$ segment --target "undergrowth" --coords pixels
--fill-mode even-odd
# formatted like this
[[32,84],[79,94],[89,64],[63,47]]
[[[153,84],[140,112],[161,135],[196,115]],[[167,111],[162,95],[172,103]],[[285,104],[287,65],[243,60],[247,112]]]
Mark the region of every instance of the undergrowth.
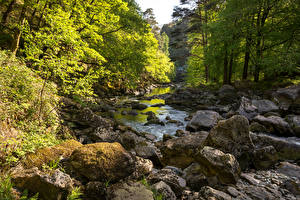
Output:
[[56,112],[58,104],[58,98],[56,88],[51,82],[41,78],[33,71],[25,66],[26,65],[5,51],[0,51],[0,165],[11,165],[24,157],[26,153],[34,152],[36,149],[57,144],[60,142],[56,137],[56,133],[59,123],[58,115]]

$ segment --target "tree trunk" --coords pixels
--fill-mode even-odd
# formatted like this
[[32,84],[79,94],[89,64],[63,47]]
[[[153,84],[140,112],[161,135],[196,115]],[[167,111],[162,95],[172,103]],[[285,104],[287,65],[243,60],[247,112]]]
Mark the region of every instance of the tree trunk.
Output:
[[14,35],[14,39],[12,43],[11,50],[12,51],[12,55],[16,55],[16,54],[18,50],[21,36],[23,27],[25,22],[25,18],[26,6],[24,5],[21,12],[19,20],[19,25],[20,25],[19,27],[15,29]]
[[229,66],[228,80],[228,84],[231,84],[232,75],[233,67],[233,49],[231,52]]
[[244,60],[243,75],[242,79],[245,80],[248,78],[248,69],[250,57],[250,39],[248,38],[247,37],[246,42],[245,55]]
[[1,25],[3,25],[3,27],[6,23],[7,19],[13,8],[13,6],[16,2],[16,0],[12,0],[8,6],[8,7],[4,13],[1,21]]
[[227,47],[225,44],[225,48],[224,63],[223,82],[224,86],[226,84],[228,84],[228,58]]

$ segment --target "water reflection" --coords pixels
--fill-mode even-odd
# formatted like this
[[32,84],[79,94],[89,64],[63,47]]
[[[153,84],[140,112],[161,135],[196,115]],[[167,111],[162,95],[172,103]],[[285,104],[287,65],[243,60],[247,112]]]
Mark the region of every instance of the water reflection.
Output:
[[[161,99],[154,99],[150,100],[141,100],[137,102],[144,104],[148,106],[145,110],[132,110],[131,107],[124,108],[120,108],[114,115],[115,119],[124,124],[130,126],[136,130],[140,132],[147,132],[157,136],[158,140],[162,138],[163,134],[167,134],[174,135],[177,129],[185,129],[187,122],[184,121],[184,118],[188,116],[186,112],[177,110],[165,104],[165,100]],[[165,123],[165,126],[155,124],[151,124],[146,126],[144,125],[147,121],[147,117],[144,113],[148,112],[152,111],[161,121]],[[169,87],[167,88],[157,88],[153,90],[150,94],[146,95],[147,97],[151,96],[165,94],[173,91],[173,89]],[[169,122],[165,119],[168,115],[172,120],[176,120],[183,124],[166,123]],[[135,99],[128,99],[129,102],[136,101]],[[137,115],[131,115],[135,113]],[[159,106],[154,106],[159,104]]]
[[175,90],[174,88],[170,87],[159,87],[161,88],[156,88],[151,91],[150,93],[145,95],[146,97],[150,97],[156,95],[160,95],[169,93],[173,93]]

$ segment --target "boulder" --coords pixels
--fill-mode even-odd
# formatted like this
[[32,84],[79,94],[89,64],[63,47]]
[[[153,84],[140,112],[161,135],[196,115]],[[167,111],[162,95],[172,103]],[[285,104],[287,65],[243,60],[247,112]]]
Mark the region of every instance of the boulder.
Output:
[[176,196],[175,194],[170,187],[170,186],[165,183],[166,182],[161,181],[157,183],[153,185],[152,184],[152,188],[160,194],[162,194],[165,200],[176,200]]
[[201,196],[205,199],[210,200],[232,200],[232,197],[228,194],[224,192],[214,189],[208,186],[204,186],[206,187],[202,187],[200,191]]
[[259,147],[273,146],[276,150],[278,156],[280,160],[299,160],[300,158],[300,140],[295,138],[289,138],[291,139],[284,138],[263,134],[259,134],[251,133],[251,137],[253,141],[254,144]]
[[234,184],[238,181],[241,170],[237,161],[234,156],[230,154],[226,154],[219,150],[215,149],[211,147],[205,146],[197,155],[196,161],[201,165],[200,170],[205,176],[209,177],[213,177],[213,176],[217,177],[218,181],[223,184]]
[[114,123],[110,120],[102,117],[98,115],[94,114],[92,110],[88,108],[84,108],[83,110],[76,114],[78,119],[76,119],[76,123],[78,123],[83,126],[90,126],[95,128],[97,127],[110,128],[112,127]]
[[260,115],[258,115],[252,120],[259,123],[263,125],[267,128],[268,132],[271,133],[283,136],[293,136],[293,132],[289,125],[283,118],[276,116],[265,117]]
[[186,186],[186,182],[182,177],[178,176],[175,172],[170,169],[163,169],[156,172],[154,172],[147,177],[147,181],[148,180],[150,184],[155,184],[161,181],[165,182],[168,186],[169,185],[174,192],[177,197],[179,197]]
[[35,153],[31,153],[27,154],[25,158],[22,162],[23,167],[28,169],[33,167],[37,167],[40,168],[44,165],[48,164],[52,161],[57,161],[63,158],[68,158],[72,153],[77,148],[82,146],[82,144],[74,140],[68,140],[58,145],[52,147],[48,147],[37,150]]
[[240,115],[244,116],[245,117],[249,120],[252,120],[257,114],[258,116],[257,107],[252,104],[251,100],[244,97],[242,97],[240,103],[240,105],[237,111],[236,112]]
[[147,142],[141,142],[137,144],[134,150],[136,153],[136,155],[145,159],[148,159],[152,161],[154,165],[159,167],[162,166],[161,161],[162,156],[160,150],[155,146],[151,143]]
[[102,181],[104,182],[108,180],[112,182],[117,181],[130,175],[134,172],[135,168],[135,160],[133,156],[129,153],[118,143],[95,143],[93,144],[88,144],[78,148],[72,154],[69,161],[72,169],[78,174],[86,178],[91,181]]
[[273,102],[269,100],[264,99],[262,100],[252,100],[252,104],[256,107],[259,114],[264,114],[270,112],[275,112],[279,111],[279,107]]
[[294,133],[297,137],[300,137],[300,115],[290,115],[286,116],[286,119],[292,129]]
[[38,170],[38,168],[25,169],[16,167],[18,168],[13,169],[11,175],[11,179],[15,186],[23,190],[27,190],[32,193],[39,193],[39,198],[44,199],[51,200],[66,199],[68,195],[71,191],[73,187],[73,182],[69,175],[62,172],[58,170],[53,171],[50,173],[46,173]]
[[183,136],[184,137],[175,138],[168,140],[164,143],[160,149],[163,156],[162,159],[162,163],[165,165],[169,165],[178,167],[183,169],[187,167],[192,163],[194,162],[197,149],[202,148],[208,134],[207,132],[197,132],[199,133],[194,133]]
[[217,113],[218,112],[207,110],[199,110],[201,111],[197,111],[197,112],[193,117],[186,127],[186,130],[191,131],[208,131],[217,124],[218,121],[223,118]]
[[266,127],[262,125],[257,122],[253,122],[251,123],[249,128],[251,132],[261,133],[262,132],[267,132],[267,131]]
[[152,191],[150,190],[144,185],[140,183],[136,182],[130,182],[126,183],[120,183],[113,185],[112,186],[108,188],[107,195],[106,199],[115,200],[154,200]]
[[88,134],[88,135],[91,140],[95,142],[114,142],[118,141],[119,137],[119,134],[116,132],[112,130],[110,130],[106,128],[100,127],[98,127]]
[[202,167],[199,163],[193,163],[183,171],[184,173],[183,178],[187,181],[187,185],[192,189],[195,191],[199,191],[203,186],[209,185],[207,177],[202,173],[203,169],[203,165]]
[[225,153],[229,153],[234,155],[239,161],[242,169],[246,168],[249,164],[250,156],[254,149],[254,146],[249,133],[249,122],[244,116],[236,115],[227,120],[223,120],[219,121],[217,125],[211,130],[205,142],[205,145],[213,147],[219,149]]
[[97,181],[93,181],[86,184],[84,194],[90,198],[93,199],[105,199],[106,192],[107,186],[105,183]]
[[153,164],[151,160],[145,159],[137,156],[136,159],[136,164],[135,162],[136,167],[134,172],[130,177],[130,178],[135,179],[140,179],[150,174],[153,169]]
[[272,146],[268,146],[260,148],[259,148],[254,151],[253,156],[253,164],[256,169],[268,169],[274,166],[278,161],[278,155],[276,149]]
[[297,85],[286,88],[281,88],[277,90],[277,91],[273,93],[273,98],[278,101],[280,109],[284,110],[285,111],[289,111],[293,113],[300,114],[299,111],[300,111],[299,107],[300,101],[300,86],[299,84]]

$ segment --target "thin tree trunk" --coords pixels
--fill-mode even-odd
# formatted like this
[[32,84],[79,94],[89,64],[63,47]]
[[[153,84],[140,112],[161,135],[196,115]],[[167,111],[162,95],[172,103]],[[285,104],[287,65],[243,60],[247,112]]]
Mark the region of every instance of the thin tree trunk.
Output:
[[231,84],[232,75],[233,67],[233,51],[232,49],[230,56],[229,68],[228,77],[228,84]]
[[17,52],[19,48],[20,39],[21,37],[22,31],[25,21],[25,15],[26,9],[26,5],[24,5],[21,12],[19,19],[19,25],[21,25],[17,28],[16,29],[14,35],[14,39],[12,43],[11,52],[12,50],[12,55],[16,55]]
[[[30,19],[30,23],[29,21],[30,25],[33,25],[33,21],[37,10],[37,8],[35,7]],[[40,1],[41,0],[37,0],[37,3],[36,4],[38,5]]]
[[245,55],[244,60],[243,75],[242,79],[245,80],[248,78],[248,71],[250,56],[250,39],[248,38],[247,37],[246,42]]
[[228,84],[228,58],[227,45],[225,45],[225,49],[224,62],[224,71],[223,78],[223,82],[224,86],[226,84]]

